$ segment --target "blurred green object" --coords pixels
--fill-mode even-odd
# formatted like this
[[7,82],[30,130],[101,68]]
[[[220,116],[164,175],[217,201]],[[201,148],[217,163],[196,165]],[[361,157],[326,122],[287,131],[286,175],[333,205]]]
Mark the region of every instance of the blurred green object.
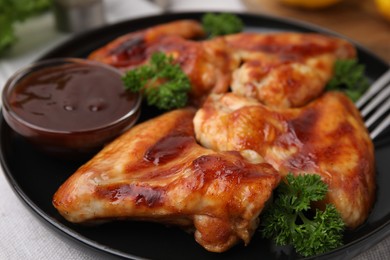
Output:
[[203,28],[209,36],[211,38],[218,36],[236,33],[241,32],[243,29],[244,25],[241,19],[236,15],[229,13],[222,13],[218,14],[210,13],[206,13],[202,18],[202,22]]
[[6,15],[2,14],[0,16],[0,34],[1,32],[0,39],[0,54],[2,54],[6,48],[16,41],[16,38],[13,31],[12,23],[9,18]]
[[0,0],[0,55],[4,53],[6,49],[10,47],[16,41],[16,37],[14,31],[14,25],[15,23],[24,21],[28,18],[42,13],[50,8],[52,4],[52,0]]

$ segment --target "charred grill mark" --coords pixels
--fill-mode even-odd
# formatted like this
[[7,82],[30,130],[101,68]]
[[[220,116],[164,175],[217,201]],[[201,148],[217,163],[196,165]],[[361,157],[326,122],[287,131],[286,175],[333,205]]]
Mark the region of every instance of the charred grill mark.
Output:
[[109,55],[118,55],[126,52],[130,54],[131,53],[138,49],[142,49],[141,46],[145,47],[145,43],[144,39],[140,36],[139,37],[131,38],[127,40],[122,43],[117,47],[112,49],[109,51]]
[[335,139],[345,136],[347,136],[353,138],[356,136],[353,134],[354,130],[354,127],[348,122],[343,122],[341,123],[340,123],[333,133]]
[[313,134],[315,134],[315,131],[313,131],[313,127],[315,127],[319,118],[320,118],[320,112],[318,109],[308,108],[298,117],[292,120],[288,121],[290,131],[295,132],[296,137],[302,142],[307,143],[308,143],[311,138],[313,138]]
[[136,65],[142,63],[146,58],[146,43],[143,37],[141,35],[136,37],[128,39],[115,48],[111,49],[109,52],[109,56],[115,56],[117,60],[117,61],[121,63],[120,65],[123,66]]
[[114,184],[116,185],[104,186],[105,187],[97,186],[97,187],[95,192],[97,196],[108,200],[112,202],[127,200],[133,200],[136,206],[156,207],[163,205],[166,195],[164,189],[157,187],[143,186],[139,186],[132,184]]
[[176,158],[191,144],[195,142],[193,137],[188,135],[184,133],[177,132],[164,137],[161,139],[154,145],[147,150],[144,155],[144,161],[151,162],[155,165],[159,165],[164,164]]
[[[230,151],[225,153],[233,156],[232,160],[227,160],[217,155],[207,155],[201,156],[196,159],[192,162],[193,172],[197,174],[198,182],[202,184],[201,186],[208,185],[213,180],[218,179],[224,181],[229,185],[233,185],[241,183],[244,179],[257,178],[260,176],[264,176],[269,175],[268,168],[260,172],[258,165],[254,165],[246,163],[242,160],[244,158],[237,152]],[[263,166],[262,170],[268,167]]]
[[291,149],[292,146],[294,146],[299,150],[291,155],[285,163],[285,166],[289,169],[296,172],[301,171],[318,171],[318,166],[317,164],[318,160],[317,153],[312,146],[311,140],[316,139],[315,132],[313,129],[317,123],[320,116],[318,110],[309,108],[298,117],[291,120],[287,121],[287,127],[288,129],[287,133],[278,138],[278,141],[277,145],[282,147],[285,149]]
[[247,34],[245,34],[236,38],[229,39],[228,42],[233,48],[256,52],[260,52],[272,54],[277,54],[287,60],[295,60],[310,56],[318,55],[335,51],[339,45],[339,41],[325,38],[319,35],[311,35],[303,36],[295,42],[288,44],[289,40],[283,40],[283,38],[278,35],[266,35],[262,36]]

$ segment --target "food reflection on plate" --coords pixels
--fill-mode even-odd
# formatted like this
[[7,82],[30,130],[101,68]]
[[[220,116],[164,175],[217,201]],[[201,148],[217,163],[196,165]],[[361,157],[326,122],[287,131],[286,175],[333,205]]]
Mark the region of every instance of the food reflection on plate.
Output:
[[272,192],[288,173],[298,174],[317,174],[329,186],[326,198],[313,206],[322,209],[327,202],[335,205],[348,229],[358,228],[367,218],[374,203],[375,179],[373,145],[359,113],[350,99],[340,92],[325,92],[325,86],[332,77],[334,64],[341,59],[356,59],[355,47],[345,40],[318,34],[290,33],[270,33],[266,34],[240,33],[208,39],[198,39],[205,35],[197,21],[176,21],[170,23],[127,34],[93,52],[88,58],[108,64],[124,71],[133,70],[148,63],[154,53],[161,52],[171,56],[187,75],[191,84],[188,106],[168,112],[132,128],[108,145],[74,173],[59,189],[54,196],[53,204],[67,220],[78,224],[104,220],[127,219],[152,221],[179,226],[194,233],[196,241],[209,251],[222,253],[241,241],[247,245],[262,219],[261,213],[267,203],[272,203]]

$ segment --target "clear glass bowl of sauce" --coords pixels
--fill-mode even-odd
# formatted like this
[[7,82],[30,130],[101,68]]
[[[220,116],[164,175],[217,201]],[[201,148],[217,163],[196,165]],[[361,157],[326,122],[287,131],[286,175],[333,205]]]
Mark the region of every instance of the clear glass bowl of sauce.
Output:
[[51,154],[58,155],[74,156],[92,153],[99,150],[103,145],[134,125],[139,116],[141,99],[140,95],[126,91],[123,85],[121,72],[114,68],[97,62],[82,59],[70,58],[48,60],[35,63],[16,72],[7,82],[3,90],[2,97],[3,107],[2,112],[5,120],[14,131],[28,139],[39,148]]

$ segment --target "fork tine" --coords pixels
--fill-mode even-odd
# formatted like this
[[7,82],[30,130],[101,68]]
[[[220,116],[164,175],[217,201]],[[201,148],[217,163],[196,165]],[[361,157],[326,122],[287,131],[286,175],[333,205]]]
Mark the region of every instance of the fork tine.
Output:
[[372,131],[371,130],[370,137],[373,139],[379,135],[385,128],[386,130],[386,127],[390,125],[390,114],[388,114],[386,118]]
[[367,115],[376,108],[377,108],[379,104],[380,104],[390,96],[390,86],[388,83],[381,92],[376,96],[372,100],[361,112],[362,116],[364,117]]
[[360,109],[366,102],[382,89],[382,88],[386,83],[386,82],[390,80],[390,70],[387,71],[387,72],[383,74],[380,78],[375,81],[375,82],[364,95],[360,97],[360,98],[356,103],[356,107]]
[[371,126],[373,123],[387,112],[390,110],[390,102],[387,102],[380,106],[377,111],[368,118],[368,120],[366,120],[365,124],[367,128]]

